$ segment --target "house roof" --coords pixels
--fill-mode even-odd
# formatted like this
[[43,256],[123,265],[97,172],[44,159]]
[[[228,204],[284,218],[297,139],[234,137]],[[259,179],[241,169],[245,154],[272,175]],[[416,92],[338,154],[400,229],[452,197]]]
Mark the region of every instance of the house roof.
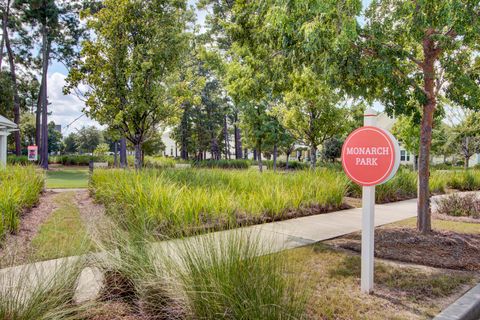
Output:
[[0,129],[17,129],[18,127],[15,123],[8,119],[0,115]]

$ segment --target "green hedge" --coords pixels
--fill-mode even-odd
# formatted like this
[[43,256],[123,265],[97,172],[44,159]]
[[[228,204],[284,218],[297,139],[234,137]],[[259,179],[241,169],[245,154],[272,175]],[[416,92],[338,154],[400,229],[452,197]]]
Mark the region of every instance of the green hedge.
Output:
[[0,170],[0,215],[4,216],[0,220],[0,236],[2,236],[7,232],[15,232],[18,228],[21,213],[25,209],[30,208],[37,203],[44,186],[44,176],[42,172],[38,170],[33,166],[8,166],[6,170]]
[[222,159],[224,160],[206,160],[194,161],[192,162],[192,166],[198,168],[211,168],[232,169],[247,169],[251,166],[251,162],[248,160],[243,160],[238,159],[232,160],[226,160]]
[[8,155],[7,160],[7,164],[12,165],[28,165],[32,162],[29,161],[27,156],[22,156]]

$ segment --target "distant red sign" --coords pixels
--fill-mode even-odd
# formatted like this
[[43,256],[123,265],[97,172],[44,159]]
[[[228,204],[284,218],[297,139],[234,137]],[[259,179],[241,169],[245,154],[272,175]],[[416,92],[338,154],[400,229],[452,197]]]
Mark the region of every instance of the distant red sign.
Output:
[[375,127],[366,126],[358,129],[351,133],[347,138],[342,149],[342,165],[347,176],[356,183],[362,186],[372,186],[384,183],[394,176],[398,168],[400,161],[399,148],[397,140],[388,131]]
[[31,161],[37,161],[38,159],[38,147],[36,146],[28,146],[28,160]]

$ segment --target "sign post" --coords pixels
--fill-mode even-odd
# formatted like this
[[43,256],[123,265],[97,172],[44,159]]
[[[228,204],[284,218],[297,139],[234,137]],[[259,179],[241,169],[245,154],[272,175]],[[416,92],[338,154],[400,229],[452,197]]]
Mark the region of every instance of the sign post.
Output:
[[342,165],[347,176],[353,181],[362,187],[362,231],[361,254],[361,291],[365,293],[369,293],[373,292],[374,280],[374,221],[375,199],[375,186],[384,183],[393,177],[398,169],[400,162],[400,153],[398,141],[387,131],[376,127],[376,121],[377,113],[371,109],[367,109],[364,114],[364,127],[359,128],[350,134],[347,138],[342,149]]

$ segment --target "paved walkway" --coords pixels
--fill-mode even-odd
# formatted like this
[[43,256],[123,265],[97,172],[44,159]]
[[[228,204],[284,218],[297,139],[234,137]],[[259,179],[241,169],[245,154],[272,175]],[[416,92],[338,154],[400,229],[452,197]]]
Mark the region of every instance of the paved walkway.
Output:
[[[241,230],[253,235],[269,245],[265,254],[303,246],[344,235],[361,230],[361,208],[357,208],[329,213],[304,217],[243,228]],[[33,284],[42,282],[59,272],[70,264],[74,264],[78,257],[69,257],[69,258],[46,261],[24,266],[14,267],[0,270],[0,294],[13,288],[20,287],[25,283]],[[416,216],[416,199],[387,204],[377,205],[375,215],[375,225],[378,226],[410,218]],[[86,268],[82,274],[77,291],[77,297],[81,302],[94,298],[100,287],[103,278],[98,269]],[[170,244],[178,244],[178,240],[171,241],[158,243],[151,247],[163,250],[167,249],[175,255],[174,247]],[[219,241],[237,230],[228,230],[209,234]],[[100,259],[105,254],[94,254]],[[187,241],[195,241],[195,238],[187,238]],[[432,201],[432,206],[435,206],[435,201]]]

